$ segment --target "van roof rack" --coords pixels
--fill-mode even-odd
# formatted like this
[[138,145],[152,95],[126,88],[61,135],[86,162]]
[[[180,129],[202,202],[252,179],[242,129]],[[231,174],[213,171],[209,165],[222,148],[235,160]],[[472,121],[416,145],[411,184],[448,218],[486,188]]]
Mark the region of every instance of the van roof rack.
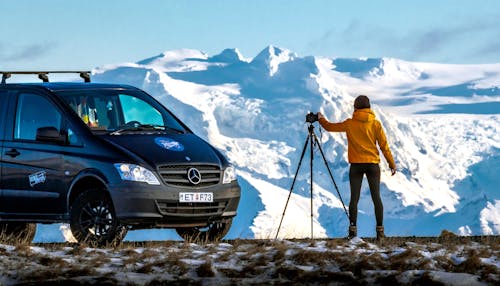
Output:
[[12,74],[23,74],[27,75],[32,74],[38,75],[38,78],[42,80],[44,82],[49,82],[48,74],[51,73],[51,74],[58,73],[77,73],[81,76],[80,77],[84,79],[84,82],[90,82],[90,75],[91,71],[0,71],[2,75],[2,76],[1,84],[6,84],[6,80],[11,77]]

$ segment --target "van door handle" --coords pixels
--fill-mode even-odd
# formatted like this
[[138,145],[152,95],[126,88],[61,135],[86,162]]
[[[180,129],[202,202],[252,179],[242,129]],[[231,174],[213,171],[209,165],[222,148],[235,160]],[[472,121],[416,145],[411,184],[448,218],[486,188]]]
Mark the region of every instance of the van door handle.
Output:
[[21,153],[15,149],[11,149],[11,150],[5,152],[5,156],[6,155],[13,157],[16,157],[20,155]]

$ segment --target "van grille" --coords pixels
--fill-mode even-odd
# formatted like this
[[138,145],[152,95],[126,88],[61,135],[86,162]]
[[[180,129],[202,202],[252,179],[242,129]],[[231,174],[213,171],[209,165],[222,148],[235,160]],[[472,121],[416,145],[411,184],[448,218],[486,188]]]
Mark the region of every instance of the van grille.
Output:
[[[221,181],[221,171],[218,165],[161,165],[158,169],[161,176],[165,184],[178,186],[189,187],[207,187],[211,186],[216,185]],[[195,185],[191,183],[188,179],[188,170],[191,168],[196,168],[200,172],[201,178],[200,183]]]
[[200,203],[173,203],[167,202],[157,201],[157,203],[161,213],[164,215],[219,215],[223,213],[227,205],[227,202]]

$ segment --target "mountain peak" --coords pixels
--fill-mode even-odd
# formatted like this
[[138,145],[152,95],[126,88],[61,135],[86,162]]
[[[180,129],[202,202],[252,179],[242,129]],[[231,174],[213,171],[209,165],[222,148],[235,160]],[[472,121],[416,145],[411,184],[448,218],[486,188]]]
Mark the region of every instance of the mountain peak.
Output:
[[239,62],[243,62],[241,61],[247,62],[247,61],[242,55],[240,51],[236,48],[227,48],[229,49],[224,49],[220,54],[213,56],[208,59],[208,61],[213,62],[232,63]]
[[188,59],[200,59],[204,60],[208,59],[207,54],[198,50],[192,49],[180,49],[174,50],[166,51],[156,56],[137,62],[137,64],[143,65],[147,65],[155,63],[177,62]]
[[292,61],[298,57],[296,53],[292,52],[289,50],[273,46],[274,45],[269,45],[258,54],[251,62],[252,64],[257,65],[266,65],[269,70],[269,75],[272,76],[278,71],[279,65],[285,62]]
[[285,58],[285,57],[293,60],[293,59],[298,57],[297,54],[287,49],[276,47],[272,45],[269,45],[260,52],[252,61],[253,62],[261,61],[263,60],[267,60],[271,58]]

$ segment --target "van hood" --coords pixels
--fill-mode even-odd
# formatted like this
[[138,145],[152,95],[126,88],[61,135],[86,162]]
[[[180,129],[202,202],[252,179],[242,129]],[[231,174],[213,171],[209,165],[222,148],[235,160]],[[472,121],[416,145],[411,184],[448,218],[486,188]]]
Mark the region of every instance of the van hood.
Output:
[[143,134],[139,135],[135,134],[113,135],[101,135],[103,139],[116,146],[139,157],[151,165],[155,167],[162,165],[181,164],[214,164],[223,167],[223,159],[219,157],[218,152],[209,144],[194,134],[190,133],[186,134]]

